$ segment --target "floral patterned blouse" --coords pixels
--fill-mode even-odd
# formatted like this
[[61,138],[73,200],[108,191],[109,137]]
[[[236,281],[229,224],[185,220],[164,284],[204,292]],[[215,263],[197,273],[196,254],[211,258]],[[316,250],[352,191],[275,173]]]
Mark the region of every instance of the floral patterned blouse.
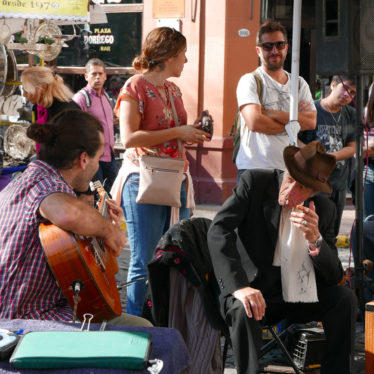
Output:
[[[181,92],[179,88],[172,82],[166,80],[165,85],[167,98],[166,102],[160,93],[158,88],[149,82],[141,75],[135,75],[126,81],[120,92],[114,112],[119,118],[120,110],[120,105],[122,100],[131,99],[136,100],[139,105],[139,111],[141,115],[141,122],[139,128],[140,130],[155,131],[175,127],[172,108],[169,96],[169,91],[173,98],[180,125],[186,125],[187,121],[187,114],[183,104]],[[127,150],[126,154],[134,164],[138,164],[138,159],[140,155],[149,153],[149,148],[159,156],[180,157],[178,149],[178,140],[174,139],[151,147],[139,147]],[[188,163],[183,149],[183,155],[187,168]]]

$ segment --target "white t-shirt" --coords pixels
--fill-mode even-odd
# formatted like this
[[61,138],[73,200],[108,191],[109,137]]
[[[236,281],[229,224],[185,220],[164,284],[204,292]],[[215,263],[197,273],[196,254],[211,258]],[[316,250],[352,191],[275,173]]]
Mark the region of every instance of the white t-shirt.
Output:
[[[286,132],[270,135],[262,133],[250,131],[246,125],[241,114],[241,142],[238,154],[236,160],[237,169],[275,168],[281,170],[285,170],[285,165],[283,159],[283,151],[285,147],[289,145],[289,138]],[[287,72],[288,78],[287,83],[283,85],[276,81],[265,72],[261,66],[256,69],[256,71],[262,79],[262,100],[264,108],[270,110],[290,111],[291,75]],[[246,104],[256,104],[261,105],[257,92],[257,86],[256,81],[252,73],[247,73],[240,78],[237,88],[237,99],[239,108]],[[312,96],[308,85],[304,79],[300,76],[299,81],[299,101],[307,101],[311,103],[312,110],[316,110]]]

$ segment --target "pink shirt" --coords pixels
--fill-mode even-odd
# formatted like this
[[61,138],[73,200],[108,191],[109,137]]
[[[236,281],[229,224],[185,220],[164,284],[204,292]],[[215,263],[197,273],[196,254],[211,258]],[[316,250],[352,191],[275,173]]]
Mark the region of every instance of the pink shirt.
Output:
[[91,101],[91,106],[87,109],[86,101],[85,97],[79,92],[74,95],[73,99],[79,106],[82,110],[91,114],[97,118],[101,123],[103,127],[104,131],[104,154],[100,160],[100,161],[109,162],[112,160],[112,154],[114,151],[114,140],[113,117],[113,111],[110,103],[107,98],[104,94],[104,88],[101,92],[101,95],[99,96],[96,91],[87,85],[84,89],[86,90],[90,97]]
[[[119,117],[120,104],[122,100],[130,98],[137,101],[139,105],[139,111],[141,115],[141,121],[139,129],[151,131],[155,131],[174,127],[175,123],[170,98],[165,102],[159,92],[158,88],[150,83],[141,75],[135,75],[128,79],[121,90],[116,106],[114,110],[115,114]],[[167,80],[165,84],[170,91],[173,98],[180,125],[187,125],[187,114],[183,104],[181,92],[175,84]],[[178,151],[178,143],[177,138],[163,143],[149,147],[159,155],[174,157],[180,157]],[[127,154],[131,160],[135,163],[137,158],[142,154],[148,152],[143,148],[139,147],[134,149],[134,151]],[[168,89],[166,91],[168,96]],[[185,151],[183,156],[185,158]]]
[[[47,122],[49,118],[49,116],[48,109],[45,108],[41,106],[37,105],[37,109],[36,107],[37,113],[37,121],[35,121],[39,124],[43,124]],[[36,142],[35,144],[36,150],[37,155],[41,146],[40,144]]]

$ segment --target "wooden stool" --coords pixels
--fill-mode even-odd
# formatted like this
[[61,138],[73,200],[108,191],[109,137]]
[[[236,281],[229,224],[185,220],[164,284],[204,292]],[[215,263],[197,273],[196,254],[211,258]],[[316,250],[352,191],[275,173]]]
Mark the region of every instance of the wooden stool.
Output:
[[365,308],[365,361],[366,373],[374,373],[374,301],[366,303]]

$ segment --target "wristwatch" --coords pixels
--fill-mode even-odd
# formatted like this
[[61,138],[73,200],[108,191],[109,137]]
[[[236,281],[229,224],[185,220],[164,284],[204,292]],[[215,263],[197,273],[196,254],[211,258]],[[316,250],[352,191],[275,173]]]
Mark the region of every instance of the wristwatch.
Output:
[[322,243],[323,239],[321,235],[320,235],[316,241],[314,243],[308,242],[308,246],[314,249],[316,248],[320,248],[322,245]]

